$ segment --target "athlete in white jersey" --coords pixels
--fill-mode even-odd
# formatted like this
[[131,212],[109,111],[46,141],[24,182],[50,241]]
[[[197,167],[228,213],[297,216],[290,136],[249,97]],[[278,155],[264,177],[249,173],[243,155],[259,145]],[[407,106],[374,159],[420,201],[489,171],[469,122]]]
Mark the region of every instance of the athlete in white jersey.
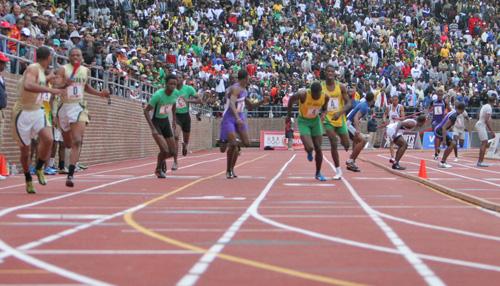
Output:
[[399,162],[404,154],[406,150],[408,145],[405,139],[402,135],[403,135],[403,130],[412,130],[416,128],[419,128],[425,124],[426,119],[425,115],[421,115],[416,119],[408,119],[401,121],[397,121],[388,125],[386,128],[386,133],[390,140],[399,147],[397,151],[396,156],[393,163],[392,168],[398,170],[405,170],[406,168],[399,165]]
[[[384,116],[384,122],[388,117],[389,121],[389,125],[396,122],[402,118],[404,118],[405,114],[403,105],[399,104],[399,100],[398,96],[393,96],[391,99],[391,103],[387,109],[386,110]],[[389,147],[391,159],[390,160],[391,163],[395,162],[394,161],[394,143],[391,139]]]
[[61,85],[66,91],[61,100],[62,104],[59,108],[58,113],[59,126],[63,133],[63,137],[66,148],[71,148],[70,164],[68,170],[68,176],[66,182],[66,186],[70,187],[74,187],[73,178],[75,170],[75,166],[79,159],[83,136],[85,128],[89,121],[88,117],[88,113],[83,103],[84,92],[102,97],[109,97],[110,94],[108,90],[98,91],[91,87],[88,83],[89,73],[89,69],[79,64],[82,62],[82,54],[81,50],[77,48],[70,49],[69,57],[70,63],[61,67],[57,73]]
[[51,51],[46,47],[41,47],[36,50],[37,63],[28,66],[21,79],[18,84],[17,91],[19,96],[13,109],[12,115],[13,129],[13,136],[19,144],[21,154],[20,159],[25,177],[27,193],[32,194],[36,193],[32,182],[32,178],[29,170],[30,162],[30,148],[31,140],[38,136],[39,140],[38,149],[38,158],[35,169],[38,180],[41,185],[46,185],[43,169],[44,163],[48,160],[53,139],[50,124],[46,119],[44,111],[42,106],[44,94],[51,93],[55,95],[59,95],[63,94],[64,90],[50,88],[46,85],[50,78],[45,76],[45,72],[52,60]]

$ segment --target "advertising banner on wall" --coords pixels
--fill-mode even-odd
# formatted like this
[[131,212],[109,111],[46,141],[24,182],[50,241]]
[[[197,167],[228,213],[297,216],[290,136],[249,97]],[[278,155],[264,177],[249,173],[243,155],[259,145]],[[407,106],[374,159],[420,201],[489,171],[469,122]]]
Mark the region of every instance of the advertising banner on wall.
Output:
[[[285,136],[284,132],[280,131],[261,131],[260,136],[260,149],[263,150],[267,147],[276,150],[288,150],[288,140]],[[301,140],[299,132],[294,132],[293,147],[294,150],[299,150],[304,148]]]

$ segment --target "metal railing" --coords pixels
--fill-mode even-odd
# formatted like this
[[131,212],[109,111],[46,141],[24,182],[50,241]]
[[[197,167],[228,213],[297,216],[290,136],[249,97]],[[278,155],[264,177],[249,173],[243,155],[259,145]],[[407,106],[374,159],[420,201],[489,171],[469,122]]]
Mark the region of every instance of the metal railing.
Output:
[[[151,82],[131,77],[127,74],[113,69],[105,69],[101,66],[85,65],[89,68],[92,76],[89,79],[89,84],[94,88],[101,90],[106,88],[110,90],[111,94],[117,96],[142,102],[147,102],[156,89]],[[33,57],[38,47],[15,39],[10,38],[4,35],[0,35],[0,51],[4,53],[10,60],[6,67],[6,71],[16,74],[22,74],[27,66],[34,62]],[[69,59],[65,56],[58,53],[49,47],[53,52],[52,62],[50,66],[55,69],[68,63]],[[9,48],[9,43],[12,47],[13,42],[15,45],[15,55]]]

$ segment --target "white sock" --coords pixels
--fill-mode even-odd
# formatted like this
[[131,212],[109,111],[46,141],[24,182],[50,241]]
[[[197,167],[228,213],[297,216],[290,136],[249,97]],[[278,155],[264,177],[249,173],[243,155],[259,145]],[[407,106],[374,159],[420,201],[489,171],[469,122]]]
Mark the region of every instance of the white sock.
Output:
[[336,170],[336,174],[338,175],[342,175],[342,171],[341,167],[337,167]]
[[50,167],[54,167],[55,163],[55,158],[51,158],[50,157],[48,166]]

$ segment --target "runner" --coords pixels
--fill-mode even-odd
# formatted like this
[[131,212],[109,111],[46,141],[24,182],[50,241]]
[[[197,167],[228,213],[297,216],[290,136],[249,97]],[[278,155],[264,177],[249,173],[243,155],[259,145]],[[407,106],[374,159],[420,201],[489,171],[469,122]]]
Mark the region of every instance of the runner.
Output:
[[[193,86],[185,84],[182,75],[178,75],[177,86],[178,93],[178,97],[176,105],[176,123],[178,126],[178,130],[176,127],[175,142],[178,147],[179,134],[182,130],[183,136],[182,151],[182,155],[186,157],[188,149],[187,148],[189,143],[191,128],[190,103],[195,103],[199,104],[203,102],[202,101]],[[177,158],[178,156],[177,151],[174,156],[174,162],[172,166],[172,170],[178,170],[178,163]]]
[[464,103],[459,103],[456,108],[456,110],[453,110],[447,114],[443,119],[436,127],[434,130],[436,145],[437,143],[439,147],[443,141],[447,145],[447,149],[446,149],[440,162],[438,166],[441,168],[451,168],[452,166],[446,163],[447,158],[454,148],[455,143],[447,132],[447,130],[451,129],[457,120],[457,116],[464,112],[465,108]]
[[342,176],[342,171],[340,164],[339,156],[337,146],[338,144],[337,139],[337,134],[340,139],[342,145],[347,152],[349,148],[349,139],[345,115],[352,106],[351,100],[348,94],[346,86],[335,80],[336,74],[335,66],[328,65],[325,70],[326,79],[322,86],[322,92],[329,98],[328,102],[327,111],[324,121],[324,126],[331,145],[331,154],[334,162],[336,174],[333,178],[335,180],[340,180]]
[[46,47],[41,47],[36,50],[37,62],[28,66],[17,86],[17,92],[19,96],[13,109],[12,115],[13,129],[13,136],[19,144],[21,154],[20,159],[25,177],[27,193],[32,194],[36,193],[29,170],[30,162],[30,148],[31,140],[38,136],[39,140],[38,149],[38,157],[35,168],[35,173],[41,186],[47,184],[44,174],[43,167],[50,155],[51,144],[53,140],[50,126],[46,119],[42,106],[44,93],[51,93],[55,95],[60,95],[64,93],[64,90],[51,88],[47,87],[47,79],[45,72],[52,60],[51,51]]
[[322,84],[319,82],[314,82],[309,89],[303,89],[298,91],[294,96],[290,97],[288,104],[288,114],[285,122],[291,122],[292,109],[295,102],[299,101],[299,107],[298,126],[300,134],[307,156],[308,161],[313,162],[313,149],[315,152],[316,169],[315,178],[320,181],[326,181],[326,179],[321,173],[321,168],[323,157],[321,148],[323,133],[323,129],[320,117],[320,113],[327,110],[328,98],[325,93],[322,92]]
[[457,119],[455,125],[454,123],[453,132],[453,140],[458,144],[455,144],[454,149],[454,153],[455,157],[454,161],[457,162],[459,161],[458,156],[458,149],[459,145],[462,149],[464,147],[465,137],[465,120],[469,121],[469,117],[467,112],[465,110],[463,113],[457,116]]
[[[244,111],[245,111],[245,105],[247,102],[247,97],[248,93],[247,88],[249,81],[248,73],[244,70],[239,70],[237,78],[238,82],[229,87],[226,93],[226,97],[227,97],[222,121],[221,122],[221,129],[220,138],[221,142],[227,141],[227,144],[221,144],[221,152],[227,150],[227,159],[226,178],[229,179],[238,178],[234,171],[234,167],[240,152],[238,151],[241,144],[247,148],[250,144],[248,134],[248,128]],[[238,140],[238,135],[241,141],[240,143]]]
[[[177,85],[177,77],[171,74],[166,76],[165,81],[165,88],[160,89],[154,93],[144,111],[144,115],[152,131],[152,135],[160,150],[157,160],[157,165],[155,171],[155,175],[159,178],[166,178],[165,172],[166,170],[165,160],[174,156],[177,151],[172,128],[167,114],[171,113],[173,117],[172,122],[175,122],[175,118],[177,95],[176,89]],[[154,111],[152,116],[149,112]],[[175,123],[173,126],[175,132]]]
[[488,149],[488,140],[491,138],[487,134],[492,134],[491,137],[492,138],[495,138],[495,133],[492,128],[492,120],[491,116],[492,112],[492,107],[496,100],[496,96],[491,94],[488,98],[488,103],[483,105],[480,110],[479,119],[475,125],[475,128],[478,132],[479,140],[481,141],[481,145],[477,165],[479,167],[489,167],[490,165],[483,162],[486,152],[487,147]]
[[57,115],[59,122],[59,126],[61,130],[66,148],[71,148],[70,163],[68,169],[68,173],[66,183],[66,187],[74,187],[73,177],[75,172],[76,164],[79,159],[84,132],[87,124],[89,123],[88,110],[83,104],[84,92],[101,97],[110,97],[109,90],[97,91],[88,84],[88,79],[90,75],[90,69],[80,65],[82,61],[82,51],[78,48],[72,48],[69,53],[69,63],[60,68],[57,73],[61,86],[66,90],[66,94],[62,97],[60,106]]
[[[389,120],[389,124],[392,124],[401,119],[405,117],[405,113],[403,105],[399,104],[399,99],[397,95],[396,95],[391,98],[391,103],[385,111],[383,118],[384,118],[384,122],[385,124],[387,117]],[[394,164],[394,146],[395,142],[388,136],[390,140],[389,151],[390,149],[390,162]]]
[[[45,119],[51,127],[52,134],[54,139],[54,129],[53,127],[55,123],[53,113],[53,104],[56,100],[54,99],[57,98],[49,93],[42,93],[42,105],[46,119]],[[54,168],[52,168],[52,151],[55,145],[55,140],[52,144],[52,147],[51,151],[50,160],[47,161],[45,165],[44,172],[45,175],[53,175],[57,174],[57,170]],[[50,69],[46,69],[45,72],[46,77],[46,81],[49,82],[55,77],[53,73],[50,76]],[[52,85],[48,84],[49,88]],[[37,145],[39,143],[35,141]],[[34,142],[32,142],[32,147],[33,145]],[[57,110],[57,106],[55,109]],[[32,150],[33,153],[33,146]]]
[[[443,98],[444,91],[444,87],[440,86],[437,90],[437,95],[436,99],[432,101],[429,109],[432,114],[432,123],[431,121],[432,130],[435,130],[436,126],[442,121],[446,113],[444,112],[449,108],[447,103]],[[434,141],[435,151],[434,160],[438,160],[439,158],[440,150],[440,146],[436,140]]]
[[390,139],[395,144],[399,147],[396,153],[396,157],[393,161],[392,169],[399,170],[404,170],[407,169],[399,164],[399,163],[405,152],[408,146],[406,139],[402,136],[403,134],[403,130],[413,130],[421,127],[425,124],[426,120],[426,116],[424,114],[420,114],[415,121],[415,119],[406,119],[402,121],[398,121],[390,124],[386,127],[386,134]]
[[364,99],[360,99],[362,100],[351,110],[347,116],[347,126],[349,133],[350,138],[353,140],[353,147],[351,155],[349,160],[347,160],[346,165],[348,170],[356,172],[360,172],[359,167],[355,163],[355,161],[366,144],[365,140],[361,134],[360,127],[360,119],[366,115],[370,110],[373,106],[375,102],[373,93],[369,92]]

